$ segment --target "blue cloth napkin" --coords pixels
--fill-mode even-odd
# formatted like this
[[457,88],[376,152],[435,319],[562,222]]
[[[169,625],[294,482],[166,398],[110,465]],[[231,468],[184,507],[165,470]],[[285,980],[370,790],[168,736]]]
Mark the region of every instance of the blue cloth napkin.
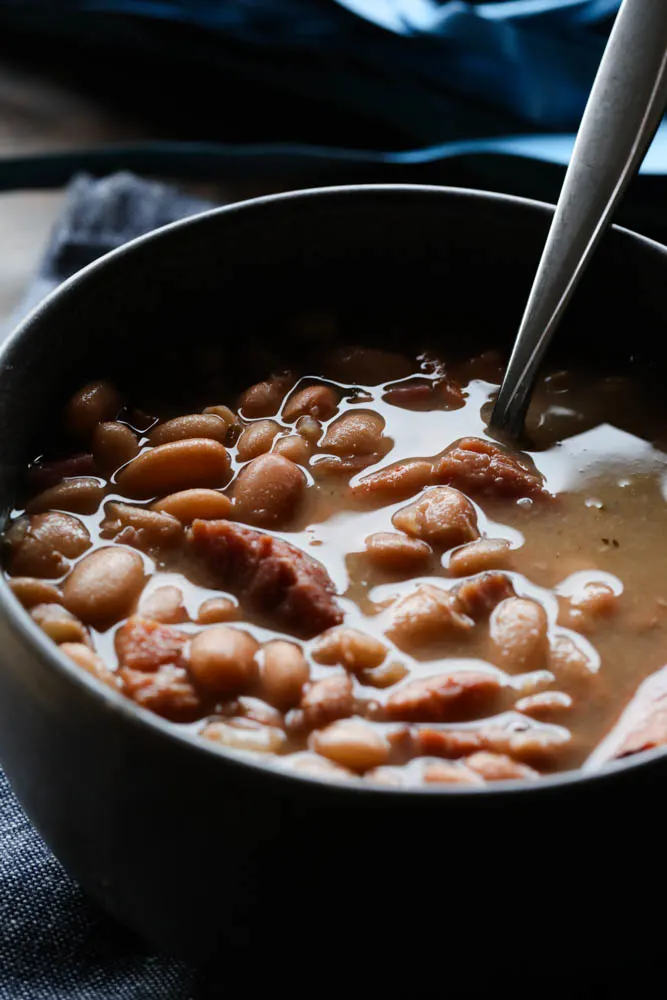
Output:
[[[32,828],[0,770],[0,1000],[193,1000],[204,996],[204,983],[195,990],[196,970],[166,956],[156,955],[142,942],[104,915],[69,877]],[[136,236],[208,207],[207,203],[166,186],[141,180],[126,173],[99,180],[80,175],[71,185],[65,207],[38,272],[15,318],[24,314],[53,287],[92,260]]]

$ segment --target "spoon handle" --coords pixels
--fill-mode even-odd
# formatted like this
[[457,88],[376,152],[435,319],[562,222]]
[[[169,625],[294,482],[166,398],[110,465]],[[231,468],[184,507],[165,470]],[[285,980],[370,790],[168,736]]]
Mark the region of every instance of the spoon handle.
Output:
[[627,184],[638,169],[659,124],[667,102],[667,0],[624,0],[617,16],[583,116],[554,217],[506,373],[491,418],[491,428],[519,438],[539,364],[567,304]]

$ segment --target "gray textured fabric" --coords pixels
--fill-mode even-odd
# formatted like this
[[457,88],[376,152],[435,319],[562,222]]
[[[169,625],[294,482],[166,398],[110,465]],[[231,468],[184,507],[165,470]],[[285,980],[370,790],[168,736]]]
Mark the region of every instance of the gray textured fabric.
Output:
[[[0,771],[0,1000],[191,1000],[195,973],[189,967],[168,957],[153,954],[143,943],[103,914],[71,880],[29,824],[4,775]],[[104,253],[138,235],[208,207],[206,203],[163,185],[144,181],[125,173],[99,180],[81,176],[72,183],[63,215],[56,225],[42,265],[15,318],[19,318],[65,278]]]

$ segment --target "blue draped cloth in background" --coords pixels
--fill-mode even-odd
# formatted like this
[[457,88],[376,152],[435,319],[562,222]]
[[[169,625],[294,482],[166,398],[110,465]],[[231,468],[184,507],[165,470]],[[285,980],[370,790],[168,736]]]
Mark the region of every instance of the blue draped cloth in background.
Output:
[[[619,0],[500,0],[478,3],[451,0],[119,0],[0,0],[0,51],[21,52],[78,80],[89,90],[157,123],[165,141],[0,160],[0,188],[60,185],[79,169],[102,175],[118,169],[191,178],[303,176],[306,180],[422,180],[482,187],[553,200],[557,195],[574,137]],[[622,210],[620,220],[658,236],[667,235],[667,220],[654,210],[667,190],[667,127],[663,126]]]

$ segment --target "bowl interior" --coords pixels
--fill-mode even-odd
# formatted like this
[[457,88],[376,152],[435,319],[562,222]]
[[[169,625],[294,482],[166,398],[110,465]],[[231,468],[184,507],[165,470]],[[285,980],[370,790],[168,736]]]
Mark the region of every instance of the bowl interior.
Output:
[[[494,346],[508,347],[516,330],[548,227],[550,209],[517,199],[432,188],[339,188],[271,198],[199,217],[143,239],[92,266],[40,309],[4,349],[0,362],[0,434],[4,443],[0,469],[0,503],[6,512],[15,502],[25,461],[39,452],[62,402],[83,381],[107,376],[117,380],[139,406],[156,397],[172,398],[175,405],[199,404],[243,387],[296,356],[299,360],[332,335],[331,325],[317,324],[296,330],[291,320],[314,311],[334,317],[344,342],[375,342],[387,346],[429,342],[449,353],[464,354]],[[661,295],[667,258],[658,246],[616,230],[604,242],[569,311],[551,355],[619,366],[663,359],[667,300]]]

